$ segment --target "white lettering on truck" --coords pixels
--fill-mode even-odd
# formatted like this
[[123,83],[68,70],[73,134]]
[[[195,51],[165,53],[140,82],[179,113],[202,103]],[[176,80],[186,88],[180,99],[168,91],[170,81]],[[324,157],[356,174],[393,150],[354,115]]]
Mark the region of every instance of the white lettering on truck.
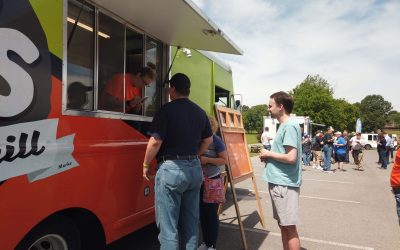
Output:
[[0,95],[0,117],[11,117],[17,115],[27,109],[33,100],[34,92],[34,87],[32,78],[24,69],[9,59],[7,54],[9,50],[13,51],[19,55],[25,62],[31,64],[39,57],[39,51],[30,39],[22,33],[14,29],[4,28],[0,28],[0,74],[8,83],[11,90],[9,95],[7,96]]

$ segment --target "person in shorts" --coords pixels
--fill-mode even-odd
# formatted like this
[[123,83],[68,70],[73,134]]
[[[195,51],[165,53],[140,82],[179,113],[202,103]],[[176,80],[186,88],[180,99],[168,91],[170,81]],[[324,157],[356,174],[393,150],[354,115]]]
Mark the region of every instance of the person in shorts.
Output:
[[273,209],[273,216],[277,221],[280,228],[282,237],[283,249],[300,249],[300,242],[297,230],[297,226],[300,222],[299,217],[299,197],[302,180],[301,157],[302,153],[301,138],[301,130],[299,124],[294,119],[290,118],[290,114],[293,110],[294,102],[291,96],[286,93],[281,91],[270,96],[268,112],[269,111],[272,118],[276,118],[279,121],[280,125],[270,151],[262,149],[260,156],[261,160],[266,162],[264,178],[269,183],[269,192],[271,197]]
[[316,133],[315,137],[313,137],[312,141],[312,145],[313,163],[313,168],[315,168],[319,170],[322,170],[322,167],[320,166],[322,161],[322,151],[321,151],[323,143],[322,141],[321,132],[318,130]]

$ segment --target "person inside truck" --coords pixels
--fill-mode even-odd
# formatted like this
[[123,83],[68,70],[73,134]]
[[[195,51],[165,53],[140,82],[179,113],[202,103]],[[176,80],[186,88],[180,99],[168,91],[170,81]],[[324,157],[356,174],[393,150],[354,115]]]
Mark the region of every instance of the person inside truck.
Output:
[[67,101],[67,108],[70,109],[83,109],[88,102],[88,92],[92,91],[93,87],[89,86],[85,86],[83,83],[76,81],[77,82],[73,82],[68,85],[67,96],[68,100]]
[[[147,97],[142,97],[142,89],[144,86],[148,86],[153,83],[156,78],[155,65],[153,64],[147,64],[149,65],[138,70],[137,70],[135,74],[117,74],[112,77],[106,84],[100,96],[99,103],[99,109],[122,112],[123,103],[125,100],[125,112],[127,113],[140,114],[143,104]],[[125,99],[124,96],[124,89],[123,84],[125,80]]]

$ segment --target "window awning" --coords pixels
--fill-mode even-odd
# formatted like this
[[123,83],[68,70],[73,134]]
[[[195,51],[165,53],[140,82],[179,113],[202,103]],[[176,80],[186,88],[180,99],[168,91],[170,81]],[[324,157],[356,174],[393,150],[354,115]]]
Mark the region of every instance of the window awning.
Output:
[[178,46],[188,48],[233,54],[242,54],[242,50],[237,46],[190,0],[145,0],[141,1],[137,0],[93,0],[93,2],[122,18],[137,27],[154,37],[169,45]]

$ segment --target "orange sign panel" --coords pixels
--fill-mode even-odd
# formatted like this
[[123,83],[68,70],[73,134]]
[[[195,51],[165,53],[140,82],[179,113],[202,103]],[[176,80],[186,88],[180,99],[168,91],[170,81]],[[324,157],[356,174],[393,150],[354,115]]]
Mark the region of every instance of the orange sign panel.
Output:
[[250,174],[253,172],[252,168],[249,163],[247,148],[245,143],[244,134],[238,133],[233,133],[225,132],[224,137],[226,146],[232,174],[233,179]]
[[243,124],[242,116],[240,112],[224,107],[216,106],[216,110],[217,116],[221,130],[221,133],[227,148],[228,158],[229,163],[228,166],[232,175],[232,179],[236,182],[252,177],[253,171],[249,157]]

